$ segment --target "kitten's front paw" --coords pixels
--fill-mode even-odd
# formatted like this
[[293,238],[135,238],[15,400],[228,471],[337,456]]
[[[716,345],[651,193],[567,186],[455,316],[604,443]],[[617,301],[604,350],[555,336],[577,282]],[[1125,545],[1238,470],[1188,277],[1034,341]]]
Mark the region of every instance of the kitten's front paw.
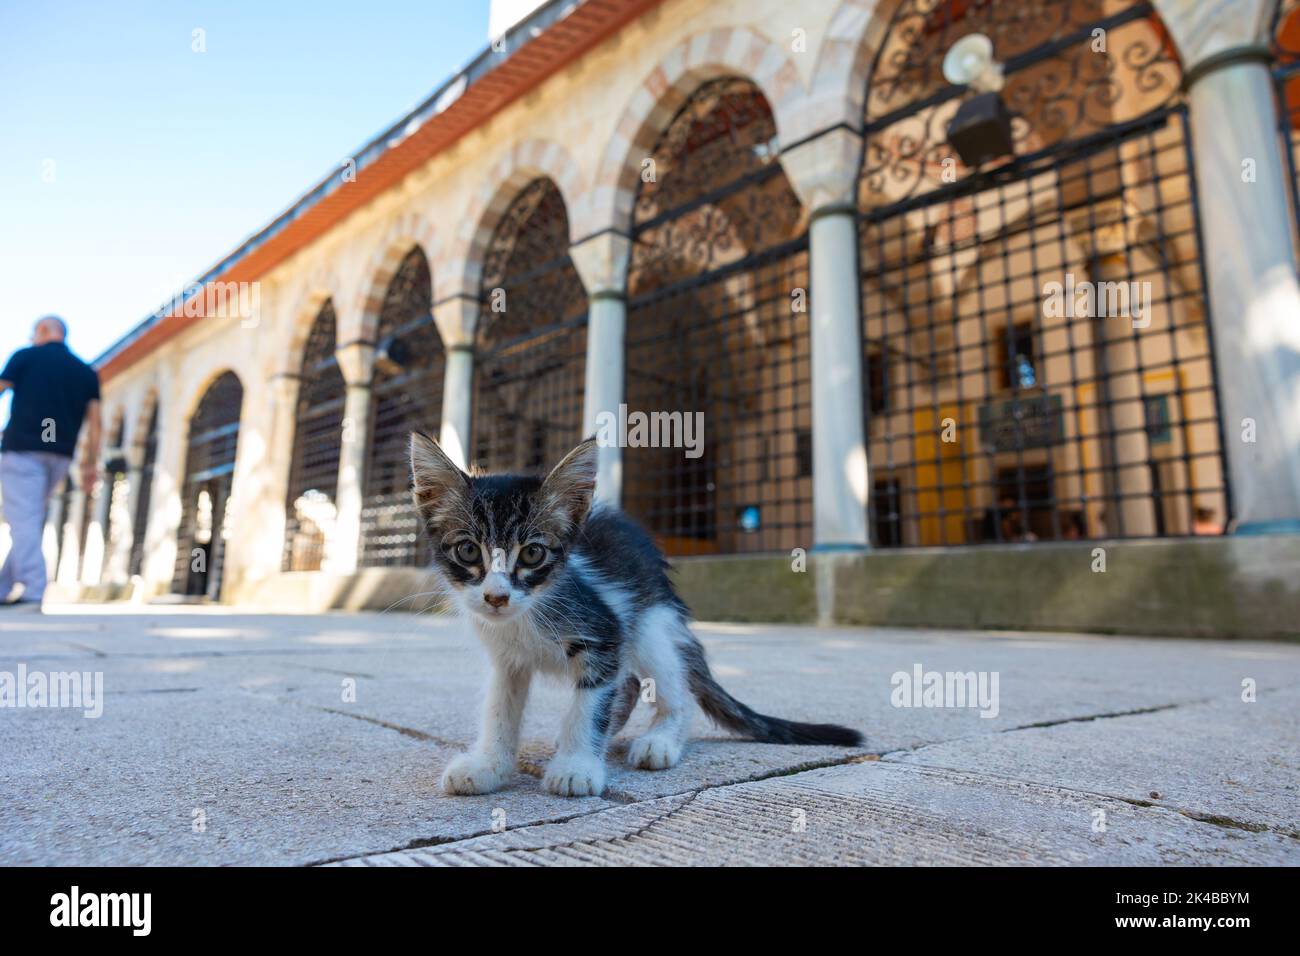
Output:
[[598,796],[605,790],[605,768],[603,759],[580,755],[557,756],[548,764],[542,785],[553,794],[567,797]]
[[680,742],[664,736],[653,734],[649,734],[634,740],[628,747],[627,762],[634,767],[650,770],[662,770],[676,766],[681,759],[683,748]]
[[496,791],[503,784],[510,773],[510,768],[499,761],[481,754],[470,752],[455,757],[448,765],[443,773],[441,782],[444,790],[447,794],[463,795],[484,794]]

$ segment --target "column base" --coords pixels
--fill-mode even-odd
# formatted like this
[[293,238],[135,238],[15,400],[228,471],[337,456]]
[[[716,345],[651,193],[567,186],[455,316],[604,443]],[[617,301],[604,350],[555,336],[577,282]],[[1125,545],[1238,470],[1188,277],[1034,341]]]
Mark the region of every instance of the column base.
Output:
[[870,546],[859,543],[822,543],[813,545],[810,551],[811,554],[865,554],[871,550]]
[[1244,536],[1282,534],[1300,534],[1300,519],[1282,519],[1273,521],[1255,522],[1239,526],[1232,534],[1238,536]]

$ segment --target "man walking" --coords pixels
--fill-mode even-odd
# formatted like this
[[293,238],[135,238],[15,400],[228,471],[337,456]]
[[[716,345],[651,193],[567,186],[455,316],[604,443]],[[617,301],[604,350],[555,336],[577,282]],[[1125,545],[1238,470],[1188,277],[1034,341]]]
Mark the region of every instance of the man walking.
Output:
[[[0,606],[39,608],[48,582],[42,544],[48,501],[70,469],[83,422],[88,420],[87,443],[80,476],[82,489],[89,495],[95,485],[101,433],[100,392],[97,372],[66,348],[67,325],[58,317],[46,316],[35,324],[31,346],[14,353],[0,374],[0,395],[13,388],[11,412],[0,449],[0,493],[13,544],[0,574]],[[16,584],[23,590],[12,597]]]

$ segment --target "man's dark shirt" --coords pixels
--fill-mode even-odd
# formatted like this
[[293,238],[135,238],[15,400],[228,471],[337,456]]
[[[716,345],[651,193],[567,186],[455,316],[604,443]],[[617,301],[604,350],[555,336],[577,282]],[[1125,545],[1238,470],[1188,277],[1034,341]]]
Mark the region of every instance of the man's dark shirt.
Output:
[[89,403],[100,398],[99,380],[96,371],[78,358],[62,342],[52,342],[45,345],[21,349],[12,356],[0,376],[13,385],[11,413],[0,451],[46,452],[73,458],[79,432]]

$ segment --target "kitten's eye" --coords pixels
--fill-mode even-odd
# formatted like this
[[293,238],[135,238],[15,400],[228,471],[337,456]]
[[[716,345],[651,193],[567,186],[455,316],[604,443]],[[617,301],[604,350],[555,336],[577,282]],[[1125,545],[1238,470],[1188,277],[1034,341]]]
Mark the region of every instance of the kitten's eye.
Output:
[[480,553],[480,547],[475,543],[468,540],[463,540],[456,545],[454,551],[456,558],[464,564],[474,564],[479,561]]
[[518,562],[522,567],[529,568],[537,567],[545,560],[547,553],[546,547],[536,544],[528,544],[520,551]]

